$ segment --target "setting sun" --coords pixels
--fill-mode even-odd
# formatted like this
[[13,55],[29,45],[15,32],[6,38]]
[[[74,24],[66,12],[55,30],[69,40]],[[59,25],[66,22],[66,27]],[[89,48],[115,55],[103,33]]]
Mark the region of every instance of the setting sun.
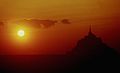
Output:
[[19,37],[24,37],[25,35],[25,31],[23,30],[19,30],[17,33]]
[[17,23],[11,23],[12,25],[8,31],[9,32],[11,33],[9,35],[11,40],[15,40],[12,42],[16,44],[17,42],[17,45],[21,44],[25,43],[23,44],[30,42],[30,40],[31,40],[33,36],[34,35],[32,32],[33,35],[30,35],[32,31],[33,32],[33,29],[32,29],[28,26],[27,25],[22,23],[23,24]]

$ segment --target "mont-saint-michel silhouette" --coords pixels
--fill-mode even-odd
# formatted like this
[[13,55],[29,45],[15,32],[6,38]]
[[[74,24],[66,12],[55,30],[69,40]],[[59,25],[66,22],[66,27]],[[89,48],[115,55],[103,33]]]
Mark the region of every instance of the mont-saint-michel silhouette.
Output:
[[78,41],[76,46],[75,47],[74,49],[73,47],[73,51],[72,49],[71,54],[75,55],[84,56],[90,56],[88,57],[92,56],[90,57],[95,56],[106,55],[104,54],[108,55],[113,54],[111,55],[116,54],[118,53],[114,50],[116,49],[111,48],[103,42],[101,38],[96,36],[92,31],[91,25],[89,28],[89,32],[88,33],[85,37]]
[[71,52],[67,53],[71,56],[71,64],[72,62],[71,70],[74,69],[72,70],[77,70],[79,71],[83,69],[92,69],[90,70],[98,69],[100,70],[108,68],[113,68],[120,65],[119,60],[120,62],[120,56],[114,48],[110,48],[108,45],[103,42],[101,38],[96,36],[92,31],[92,30],[91,26],[90,26],[88,34],[83,38],[77,42],[76,47],[75,45],[75,49],[74,47]]

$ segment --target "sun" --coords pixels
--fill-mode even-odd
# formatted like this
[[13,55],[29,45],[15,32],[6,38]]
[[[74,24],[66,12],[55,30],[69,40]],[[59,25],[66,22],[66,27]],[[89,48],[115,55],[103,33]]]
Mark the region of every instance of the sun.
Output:
[[25,35],[25,31],[21,29],[22,30],[18,30],[17,35],[20,37],[24,37]]
[[[20,24],[16,23],[12,25],[8,32],[10,32],[9,35],[11,40],[15,40],[11,42],[18,43],[17,45],[22,44],[23,46],[23,42],[25,44],[29,44],[27,43],[31,42],[32,39],[34,34],[33,31],[35,30],[31,29],[32,28],[24,24]],[[32,36],[31,34],[32,32]]]

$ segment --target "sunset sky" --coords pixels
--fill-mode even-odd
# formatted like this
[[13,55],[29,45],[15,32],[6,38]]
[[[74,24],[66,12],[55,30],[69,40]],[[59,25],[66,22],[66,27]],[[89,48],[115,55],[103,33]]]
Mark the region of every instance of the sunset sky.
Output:
[[[85,36],[88,32],[90,24],[92,25],[92,30],[95,34],[103,39],[103,41],[111,47],[116,48],[120,53],[120,48],[119,44],[120,38],[120,32],[119,34],[120,28],[120,0],[0,0],[0,18],[1,22],[4,22],[4,25],[0,24],[0,47],[1,51],[0,54],[55,54],[53,53],[58,54],[65,53],[69,51],[73,48],[74,48],[78,40],[79,40]],[[49,28],[35,27],[37,24],[32,25],[34,24],[27,23],[22,20],[27,19],[34,19],[56,21],[58,22],[56,23],[50,27]],[[24,29],[26,34],[23,40],[14,34],[17,34],[18,29]],[[67,18],[70,23],[71,24],[65,24],[61,23],[61,19],[62,20]],[[23,25],[18,25],[21,24]]]

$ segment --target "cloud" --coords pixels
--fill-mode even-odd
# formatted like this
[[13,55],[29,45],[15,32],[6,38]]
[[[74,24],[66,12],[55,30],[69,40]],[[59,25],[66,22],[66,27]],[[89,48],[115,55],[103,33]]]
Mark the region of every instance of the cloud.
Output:
[[29,24],[27,25],[37,28],[48,28],[54,26],[57,22],[58,21],[50,20],[43,20],[35,19],[32,19],[28,20],[23,20]]
[[71,24],[71,23],[68,19],[64,19],[60,21],[62,22],[60,23],[67,24]]
[[[16,22],[25,22],[26,24],[25,25],[35,28],[45,28],[43,29],[49,28],[55,26],[58,22],[60,20],[53,20],[49,19],[45,20],[39,19],[22,19],[24,20],[19,20]],[[64,19],[60,21],[60,23],[65,24],[71,24],[70,20],[68,19]]]

